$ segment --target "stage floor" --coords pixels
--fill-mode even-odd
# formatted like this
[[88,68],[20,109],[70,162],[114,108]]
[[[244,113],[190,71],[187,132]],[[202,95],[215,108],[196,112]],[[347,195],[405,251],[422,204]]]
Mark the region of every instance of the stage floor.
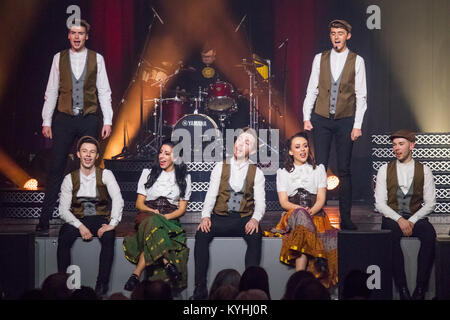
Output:
[[[374,211],[373,206],[357,204],[353,204],[352,219],[360,231],[381,230],[381,214]],[[38,222],[38,219],[21,218],[0,218],[0,233],[33,233],[35,230],[35,226]],[[429,218],[436,230],[439,237],[447,237],[450,229],[450,215],[444,214],[432,214]],[[199,222],[201,218],[201,212],[187,212],[181,219],[182,224],[187,233],[187,237],[194,237]],[[121,222],[116,229],[116,237],[123,237],[133,232],[134,224],[135,212],[124,212],[122,218]],[[261,226],[263,230],[267,230],[276,225],[281,216],[281,212],[277,211],[267,211],[261,222]],[[339,210],[337,205],[333,204],[325,207],[325,210],[332,224],[335,228],[339,228]],[[63,221],[58,219],[51,220],[49,237],[57,237],[58,233]]]
[[[243,261],[240,257],[245,253],[245,243],[242,238],[217,238],[211,245],[210,251],[212,262],[208,278],[210,283],[218,271],[231,266],[240,272],[244,271]],[[279,253],[281,246],[281,238],[263,238],[263,254],[262,265],[269,274],[271,294],[274,299],[280,299],[284,291],[284,285],[294,270],[279,262]],[[52,219],[49,236],[36,236],[35,273],[35,284],[38,288],[46,277],[56,271],[56,247],[59,230],[63,222],[59,219]],[[124,258],[122,247],[123,237],[133,232],[135,212],[124,212],[123,218],[116,230],[116,247],[114,267],[114,276],[111,281],[110,294],[114,292],[122,292],[128,296],[128,292],[123,291],[123,286],[132,271],[134,266]],[[72,252],[74,264],[83,266],[83,285],[94,286],[98,267],[98,260],[89,257],[98,256],[100,248],[98,240],[91,242],[87,245],[79,239],[75,244]],[[381,215],[373,210],[371,206],[358,204],[353,206],[352,216],[359,232],[381,230]],[[13,233],[33,233],[38,219],[2,218],[0,222],[0,234]],[[407,272],[408,284],[412,291],[416,272],[417,253],[420,245],[416,238],[406,238],[402,240],[404,247],[410,252],[404,257],[407,261]],[[187,233],[187,244],[191,249],[188,270],[194,270],[193,257],[194,236],[201,216],[201,212],[189,212],[181,218],[182,224]],[[450,225],[450,215],[434,215],[429,218],[436,230],[439,238],[450,239],[448,232]],[[270,211],[266,213],[261,223],[262,230],[267,230],[274,226],[281,216],[281,212]],[[335,228],[339,228],[339,213],[337,205],[330,205],[324,208]],[[181,299],[187,299],[193,292],[193,272],[189,272],[188,288],[181,293]],[[435,279],[433,270],[430,282],[431,286],[426,299],[435,297]],[[231,254],[235,259],[224,258],[223,251]],[[395,290],[393,298],[399,299]],[[336,297],[336,291],[332,294]]]

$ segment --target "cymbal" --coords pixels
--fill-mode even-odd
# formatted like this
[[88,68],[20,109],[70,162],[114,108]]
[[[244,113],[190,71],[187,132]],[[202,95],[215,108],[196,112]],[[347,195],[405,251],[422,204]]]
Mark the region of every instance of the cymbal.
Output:
[[257,54],[253,54],[252,56],[255,64],[257,66],[255,67],[260,67],[268,64],[267,63],[267,62],[259,56]]
[[189,66],[184,66],[180,68],[177,70],[180,72],[193,72],[197,71],[196,68]]
[[169,68],[173,66],[173,63],[168,61],[162,61],[161,64],[162,65],[165,67],[168,67]]
[[235,67],[239,68],[243,68],[245,71],[250,72],[253,74],[257,73],[256,67],[254,63],[252,62],[243,61],[239,64],[235,65]]
[[149,70],[154,70],[164,72],[165,74],[169,74],[168,70],[162,67],[156,66],[145,59],[142,59],[142,61],[144,64],[146,69]]
[[152,66],[149,68],[152,69],[163,72],[163,73],[168,74],[169,72],[165,69],[160,67]]
[[264,66],[264,64],[256,63],[239,63],[241,64],[236,64],[235,67],[248,68],[256,68]]
[[255,67],[259,68],[258,67],[266,66],[266,64],[261,63],[257,61],[254,62]]
[[194,95],[182,89],[171,89],[173,90],[169,90],[165,91],[164,95],[167,97],[172,97],[176,96],[189,97]]
[[254,67],[254,63],[252,62],[248,62],[245,60],[244,60],[240,63],[235,65],[235,67]]

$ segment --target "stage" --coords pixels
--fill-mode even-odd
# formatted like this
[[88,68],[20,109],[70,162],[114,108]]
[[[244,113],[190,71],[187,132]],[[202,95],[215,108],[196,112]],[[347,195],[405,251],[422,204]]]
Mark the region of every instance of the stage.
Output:
[[[354,232],[339,232],[340,270],[349,271],[343,265],[367,271],[370,266],[382,266],[383,288],[374,290],[374,299],[398,299],[397,291],[391,287],[388,235],[381,228],[382,215],[374,209],[374,196],[378,170],[395,158],[390,134],[402,128],[417,133],[411,156],[432,170],[437,205],[428,217],[437,234],[435,263],[427,299],[437,297],[450,299],[450,235],[450,111],[449,78],[448,1],[372,1],[259,0],[255,1],[227,0],[64,0],[48,2],[4,0],[0,7],[8,18],[0,22],[4,30],[15,30],[1,51],[0,108],[3,122],[0,131],[0,238],[0,267],[7,267],[19,282],[24,274],[28,282],[22,288],[39,287],[47,276],[56,271],[56,250],[61,222],[57,202],[54,207],[48,236],[35,235],[50,172],[61,172],[65,162],[65,174],[80,167],[74,144],[86,132],[99,139],[97,166],[111,170],[120,187],[124,203],[122,220],[116,229],[115,257],[110,292],[123,292],[123,285],[134,266],[125,259],[121,245],[124,237],[133,233],[137,184],[142,171],[156,161],[161,142],[168,139],[189,146],[182,154],[198,154],[184,161],[192,180],[192,192],[185,215],[180,219],[190,248],[188,288],[181,293],[179,299],[187,299],[193,288],[193,252],[196,230],[214,166],[220,159],[209,157],[210,146],[235,144],[228,132],[248,126],[257,133],[256,163],[264,173],[266,213],[259,226],[265,231],[278,223],[282,211],[277,194],[276,169],[285,167],[286,141],[297,132],[307,132],[311,154],[322,162],[320,148],[331,142],[326,177],[338,178],[338,155],[350,145],[352,187],[346,195],[353,201],[352,219],[359,229]],[[210,282],[220,269],[231,267],[243,272],[244,241],[239,238],[217,238],[211,245]],[[273,299],[279,299],[292,269],[279,262],[281,238],[263,238],[262,266],[268,271]],[[83,284],[94,287],[99,247],[97,239],[87,244],[78,239],[73,249],[73,262],[82,266]],[[314,135],[322,130],[312,116],[320,113],[332,121],[353,117],[351,140],[313,141]],[[402,238],[409,290],[414,288],[419,241],[415,238]],[[67,52],[83,53],[86,47],[91,52],[84,74],[72,65],[73,60],[60,60],[60,68],[55,68],[57,60]],[[338,188],[327,191],[326,212],[333,226],[339,229]],[[330,74],[319,70],[314,62],[326,63],[325,54],[356,54],[354,62],[342,64],[330,57]],[[87,127],[76,132],[67,125],[79,120]],[[71,136],[64,148],[56,141],[70,132]],[[331,32],[342,28],[347,34],[340,40]],[[74,24],[83,30],[72,42]],[[214,154],[231,155],[228,151],[214,149]],[[352,111],[342,118],[342,108]],[[84,87],[82,97],[74,93]],[[335,300],[339,294],[335,289],[331,294]],[[265,131],[270,132],[270,139],[263,138]],[[86,116],[96,120],[85,124]],[[80,19],[89,23],[79,27]],[[47,30],[43,38],[39,30]],[[91,102],[93,109],[85,109]]]
[[[234,268],[242,273],[245,269],[243,263],[243,259],[246,246],[242,238],[224,238],[218,237],[210,245],[210,269],[208,273],[209,286],[216,273],[225,268]],[[39,287],[45,278],[56,271],[56,252],[58,233],[63,221],[54,218],[51,222],[50,232],[48,236],[35,236],[34,241],[34,279],[35,287]],[[294,270],[279,262],[279,253],[281,246],[281,238],[264,238],[263,242],[261,266],[265,268],[269,276],[271,294],[273,299],[280,299],[284,292],[284,285]],[[135,212],[124,212],[122,220],[116,229],[116,239],[115,254],[109,294],[121,292],[129,297],[130,293],[123,290],[123,286],[135,266],[125,259],[122,248],[123,237],[133,232]],[[82,285],[94,286],[98,267],[98,257],[100,246],[96,239],[89,243],[83,243],[80,237],[76,242],[72,250],[72,263],[80,266],[82,273]],[[358,227],[358,231],[353,232],[347,231],[343,232],[346,236],[357,235],[377,236],[381,231],[381,215],[373,210],[371,206],[354,204],[352,214],[353,220]],[[195,232],[200,220],[200,212],[188,212],[181,218],[182,224],[187,234],[187,243],[190,250],[190,256],[188,262],[188,288],[180,293],[178,299],[186,299],[193,293],[193,253]],[[417,264],[416,259],[420,243],[417,238],[404,238],[401,243],[405,253],[406,271],[409,287],[413,291]],[[33,234],[38,219],[0,218],[0,235],[21,234]],[[436,214],[429,217],[438,234],[438,241],[449,241],[448,231],[450,227],[450,216]],[[260,225],[263,230],[269,229],[275,225],[280,217],[281,212],[272,211],[266,213]],[[339,227],[339,214],[337,205],[328,205],[325,210],[334,227]],[[427,299],[432,299],[436,296],[435,271],[433,267]],[[338,289],[336,288],[331,292],[334,299],[338,299]],[[392,298],[398,299],[397,293],[393,289]],[[374,251],[383,251],[383,247],[376,247]]]

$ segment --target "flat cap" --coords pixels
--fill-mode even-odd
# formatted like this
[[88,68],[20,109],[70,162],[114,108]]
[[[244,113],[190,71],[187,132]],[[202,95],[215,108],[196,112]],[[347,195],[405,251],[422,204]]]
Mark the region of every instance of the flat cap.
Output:
[[337,19],[332,21],[329,24],[329,28],[334,27],[334,28],[341,27],[345,29],[348,33],[351,33],[352,27],[348,22],[344,20]]
[[89,136],[82,136],[78,141],[77,145],[77,149],[78,151],[83,143],[88,143],[93,144],[96,146],[97,150],[98,153],[100,149],[99,141],[94,138],[95,137]]
[[412,131],[408,129],[401,129],[396,131],[389,136],[389,138],[391,141],[396,138],[404,138],[410,141],[411,142],[415,142],[415,132]]

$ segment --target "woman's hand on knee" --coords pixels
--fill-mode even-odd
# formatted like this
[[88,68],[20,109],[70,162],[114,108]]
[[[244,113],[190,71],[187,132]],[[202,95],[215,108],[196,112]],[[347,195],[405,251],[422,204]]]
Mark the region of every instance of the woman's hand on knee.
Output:
[[209,217],[205,217],[204,219],[203,217],[198,227],[197,226],[197,230],[201,230],[201,231],[206,233],[210,231],[211,223],[211,221]]
[[110,225],[104,224],[102,224],[102,227],[98,230],[97,234],[100,239],[102,237],[104,233],[109,231],[114,230],[114,227]]

